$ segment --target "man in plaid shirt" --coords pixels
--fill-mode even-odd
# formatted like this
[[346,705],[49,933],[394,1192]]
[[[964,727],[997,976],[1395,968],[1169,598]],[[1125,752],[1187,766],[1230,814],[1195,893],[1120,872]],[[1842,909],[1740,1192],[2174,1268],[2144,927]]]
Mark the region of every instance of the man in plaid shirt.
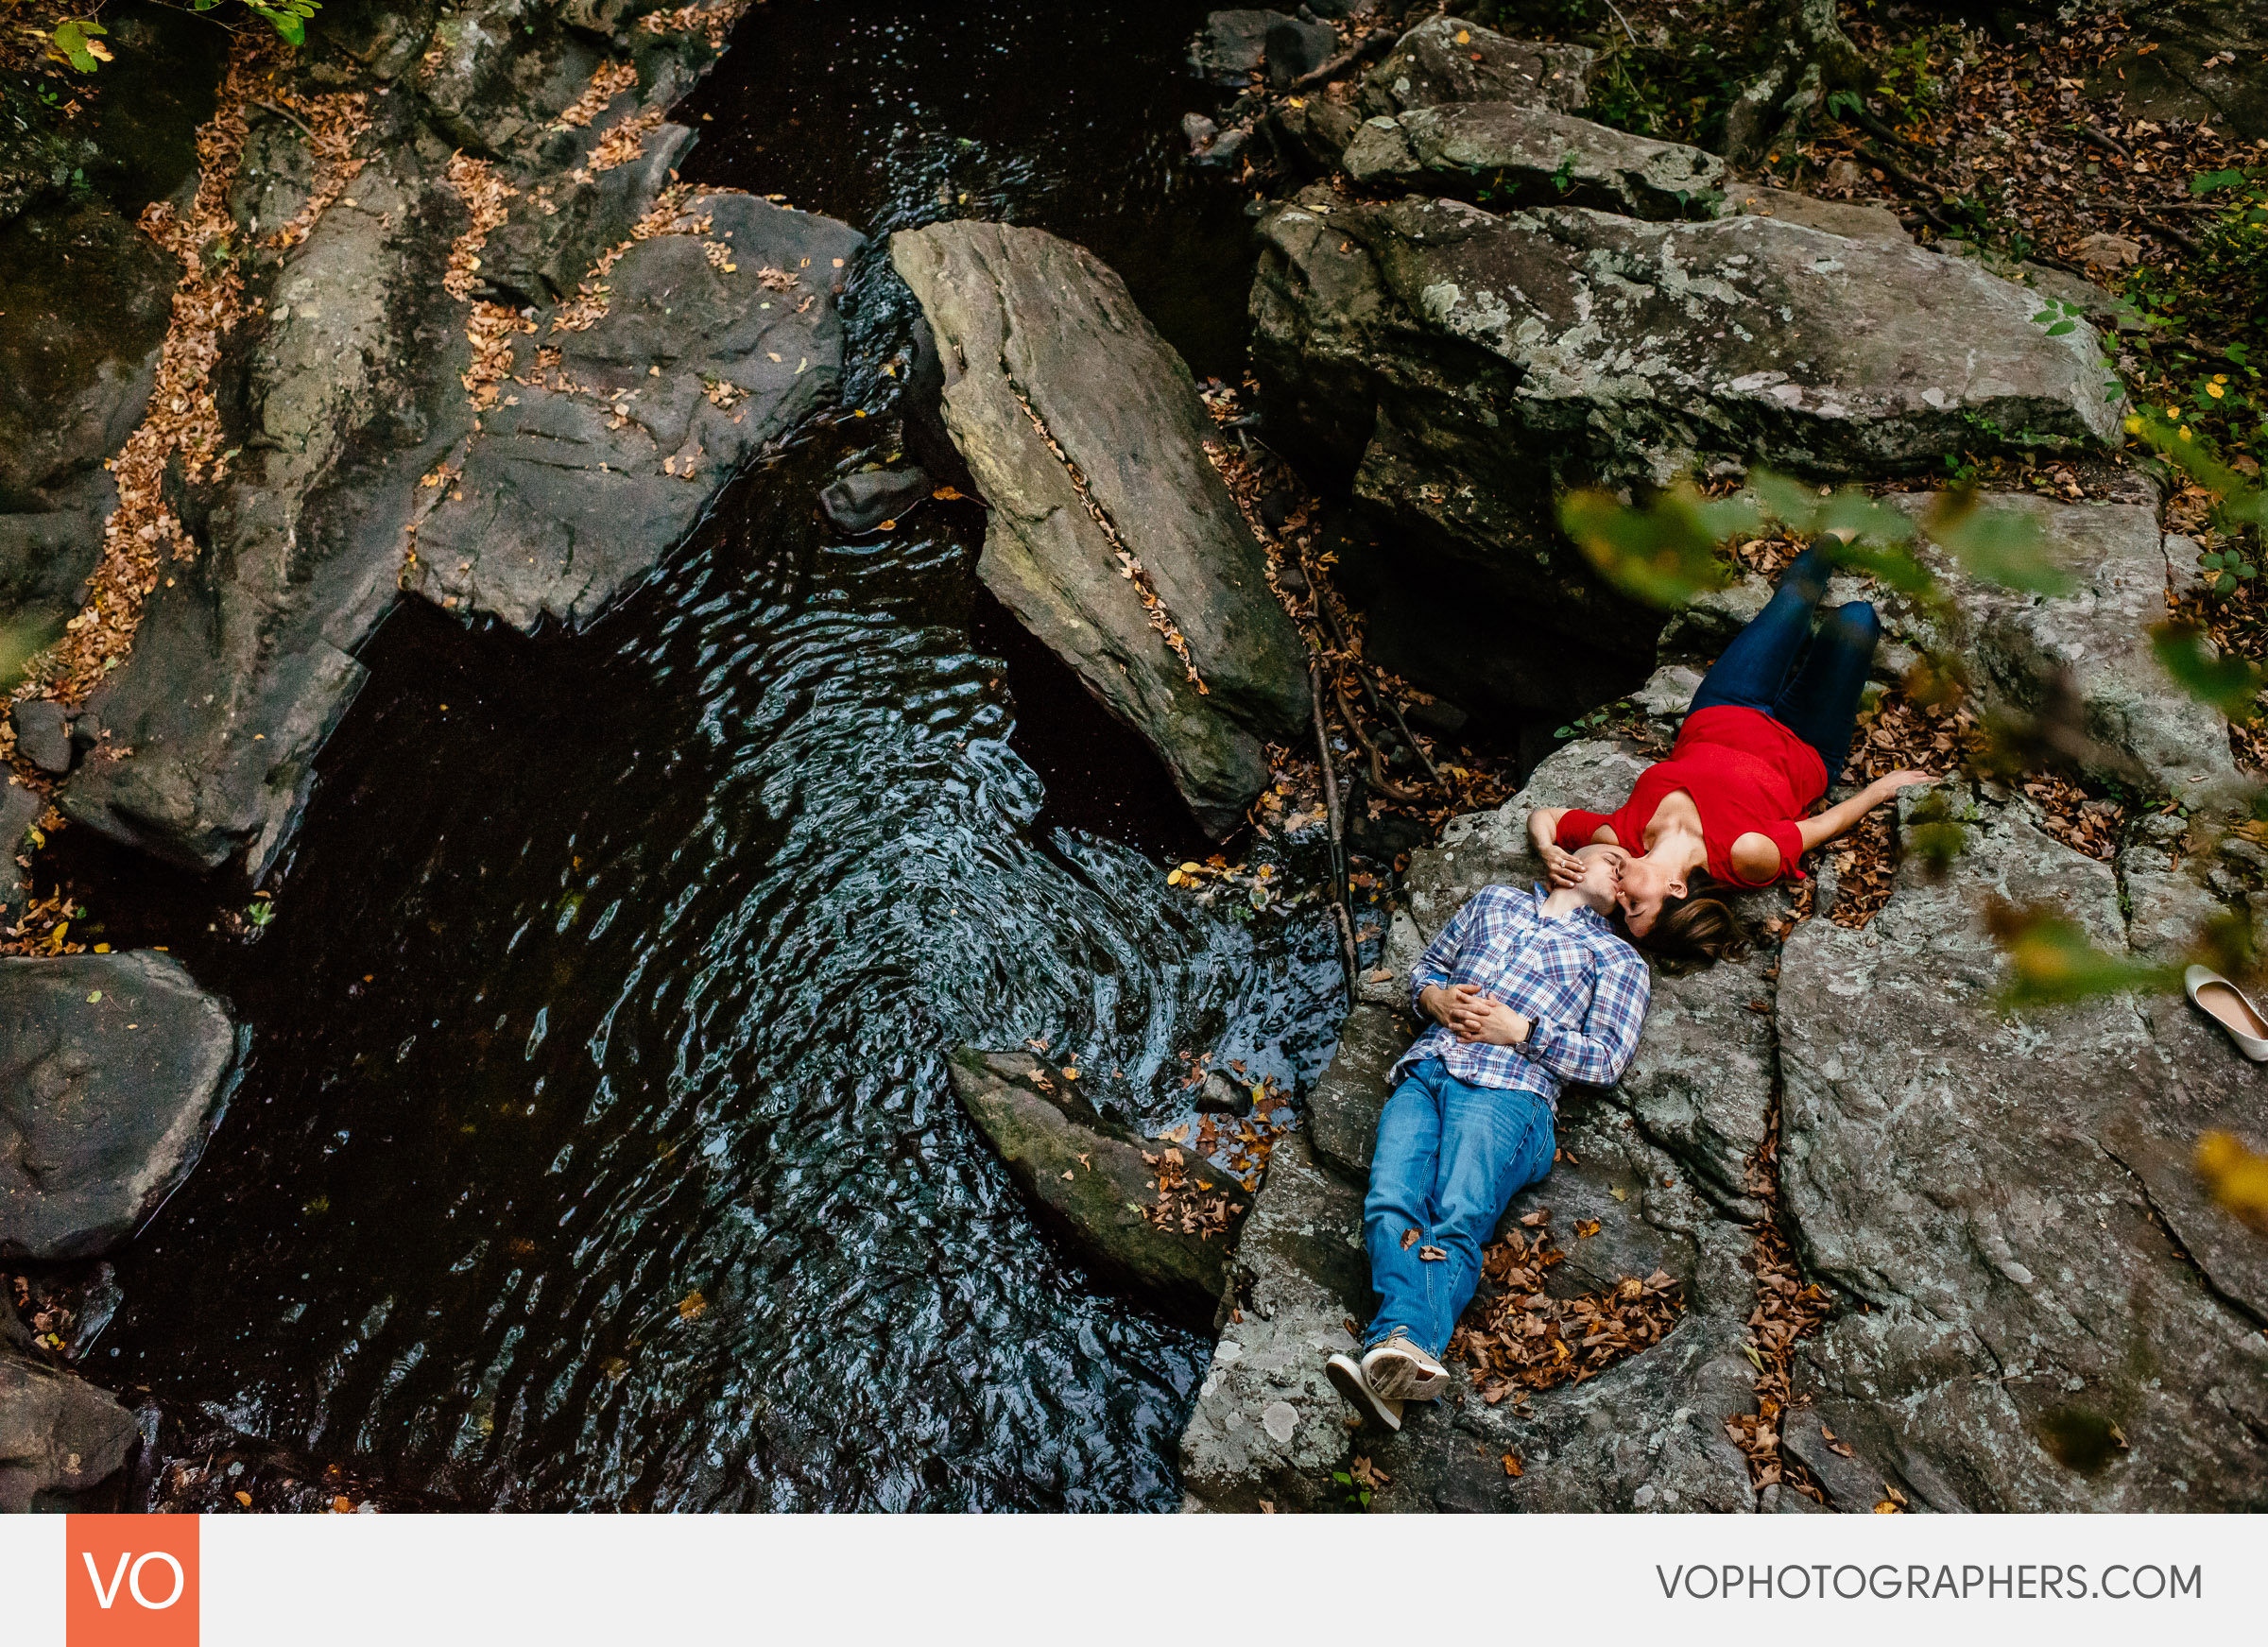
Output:
[[1335,1385],[1366,1416],[1398,1430],[1404,1401],[1435,1399],[1450,1381],[1439,1357],[1479,1278],[1482,1248],[1514,1193],[1547,1175],[1554,1159],[1555,1100],[1564,1079],[1606,1086],[1620,1077],[1635,1052],[1650,997],[1650,977],[1641,957],[1606,922],[1617,894],[1621,849],[1596,844],[1581,849],[1575,884],[1555,891],[1490,885],[1467,901],[1413,969],[1411,1000],[1421,1017],[1435,1021],[1397,1062],[1389,1078],[1399,1081],[1382,1114],[1365,1211],[1365,1236],[1381,1307],[1365,1339],[1361,1360],[1334,1354],[1326,1368]]

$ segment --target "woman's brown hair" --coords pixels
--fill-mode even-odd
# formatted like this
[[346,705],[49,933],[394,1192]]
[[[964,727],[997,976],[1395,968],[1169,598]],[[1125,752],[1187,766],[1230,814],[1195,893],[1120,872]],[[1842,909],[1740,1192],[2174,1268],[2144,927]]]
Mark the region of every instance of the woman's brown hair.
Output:
[[1688,892],[1682,896],[1665,896],[1657,916],[1645,936],[1630,935],[1639,948],[1664,960],[1700,965],[1724,960],[1744,960],[1753,947],[1753,936],[1723,894],[1730,889],[1705,871],[1696,868],[1687,875]]

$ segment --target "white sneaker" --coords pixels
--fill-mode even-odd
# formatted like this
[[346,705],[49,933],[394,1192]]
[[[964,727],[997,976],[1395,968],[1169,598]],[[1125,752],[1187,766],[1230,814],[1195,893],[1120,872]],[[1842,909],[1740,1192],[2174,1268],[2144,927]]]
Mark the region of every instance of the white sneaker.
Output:
[[1418,1347],[1406,1334],[1399,1330],[1363,1355],[1360,1369],[1367,1385],[1381,1397],[1400,1401],[1428,1401],[1437,1398],[1449,1386],[1449,1375],[1439,1362]]
[[1334,1352],[1327,1361],[1327,1377],[1342,1396],[1363,1417],[1366,1423],[1380,1425],[1390,1431],[1399,1431],[1401,1425],[1402,1401],[1383,1397],[1370,1387],[1360,1365],[1349,1355]]

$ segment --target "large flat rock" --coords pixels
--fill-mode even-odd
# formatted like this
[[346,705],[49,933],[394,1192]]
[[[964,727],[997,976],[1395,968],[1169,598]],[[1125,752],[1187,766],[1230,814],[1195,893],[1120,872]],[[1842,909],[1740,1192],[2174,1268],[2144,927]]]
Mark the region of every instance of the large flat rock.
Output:
[[1800,1253],[1824,1279],[1868,1308],[1840,1314],[1801,1354],[1805,1391],[1832,1429],[1939,1510],[2259,1509],[2268,1504],[2268,1339],[2169,1235],[2146,1185],[2123,1160],[2136,1135],[2163,1137],[2185,1118],[2192,1100],[2139,1004],[2125,995],[2008,1018],[1994,1009],[2004,964],[1981,918],[1984,900],[2050,901],[2114,952],[2127,943],[2115,871],[2053,841],[2017,802],[1983,802],[1967,849],[1940,883],[1909,864],[1887,907],[1863,931],[1811,920],[1786,944],[1776,1010],[1784,1081],[1782,1192]]
[[[1382,661],[1470,707],[1563,712],[1553,672],[1484,667],[1469,660],[1551,648],[1565,676],[1612,662],[1642,678],[1660,618],[1607,589],[1550,517],[1551,500],[1568,484],[1645,485],[1757,464],[1840,478],[1935,470],[1948,448],[2013,450],[2031,443],[2095,450],[2116,435],[2122,404],[2105,398],[2095,336],[2084,324],[2060,338],[2033,324],[2034,296],[1967,263],[1881,239],[1854,240],[1770,215],[1656,224],[1572,207],[1495,215],[1466,203],[1429,197],[1352,203],[1317,187],[1265,213],[1252,304],[1254,359],[1273,439],[1322,472],[1345,475],[1391,546],[1357,554],[1349,573],[1374,594],[1371,639]],[[1510,641],[1473,615],[1507,610],[1523,620]]]
[[239,1034],[222,1004],[197,988],[182,967],[165,954],[137,952],[42,959],[0,958],[0,1256],[49,1260],[89,1257],[123,1244],[192,1169],[220,1114],[240,1049]]
[[1494,209],[1555,205],[1588,207],[1645,218],[1707,217],[1726,175],[1722,159],[1688,146],[1641,137],[1548,109],[1496,102],[1450,104],[1366,120],[1346,146],[1341,163],[1353,182],[1374,192],[1419,189],[1485,202]]
[[[2149,628],[2166,620],[2170,598],[2194,592],[2199,550],[2193,540],[2161,532],[2153,505],[2131,503],[2059,503],[2025,494],[1995,494],[1985,506],[2036,522],[2047,558],[2070,578],[2069,592],[2053,596],[2026,593],[1971,577],[1924,538],[1925,551],[1950,604],[1952,625],[1888,598],[1892,623],[1916,643],[1975,661],[1987,701],[2023,712],[2037,712],[2066,684],[2083,707],[2088,734],[2133,760],[2161,790],[2194,801],[2236,779],[2225,717],[2177,688],[2153,656]],[[1933,493],[1899,493],[1884,500],[1919,519],[1933,506]],[[2095,762],[2095,777],[2132,785],[2135,775]]]
[[[961,221],[893,235],[891,260],[921,303],[944,363],[944,420],[991,512],[978,574],[1022,624],[1071,665],[1091,693],[1156,747],[1198,822],[1216,836],[1231,829],[1269,780],[1263,742],[1297,735],[1308,712],[1304,646],[1267,583],[1264,559],[1204,449],[1216,436],[1185,366],[1139,312],[1117,276],[1083,249],[1037,230]],[[1187,663],[1169,646],[1165,627],[1182,638]],[[1156,599],[1148,606],[1131,564]]]

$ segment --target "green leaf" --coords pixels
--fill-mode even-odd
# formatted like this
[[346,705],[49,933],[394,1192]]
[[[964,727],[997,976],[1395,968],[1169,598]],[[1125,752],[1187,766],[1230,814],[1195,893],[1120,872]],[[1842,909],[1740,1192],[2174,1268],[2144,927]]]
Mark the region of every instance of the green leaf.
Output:
[[60,24],[53,31],[51,39],[56,49],[62,53],[73,68],[82,74],[93,74],[103,60],[111,60],[112,54],[94,38],[108,33],[104,26],[91,20],[74,19]]
[[2077,321],[2066,318],[2057,321],[2047,328],[2047,336],[2058,336],[2070,334],[2076,329]]
[[1728,573],[1713,552],[1718,541],[1738,532],[1755,530],[1759,523],[1755,511],[1731,500],[1712,503],[1682,485],[1656,495],[1643,509],[1624,505],[1600,489],[1572,491],[1560,501],[1560,520],[1567,532],[1609,582],[1636,598],[1664,609],[1681,606],[1701,591],[1723,586]]
[[[2249,722],[2259,713],[2256,700],[2263,683],[2262,672],[2242,658],[2216,653],[2201,631],[2183,624],[2168,622],[2151,629],[2153,652],[2174,681],[2191,696],[2217,709],[2232,722]],[[2222,581],[2233,590],[2236,581],[2225,574]]]
[[1930,537],[1953,555],[1970,575],[2015,590],[2052,596],[2067,592],[2072,585],[2070,576],[2050,556],[2038,520],[2012,509],[1979,507],[1970,493],[1943,493],[1929,524]]
[[2242,172],[2232,169],[2194,175],[2190,181],[2190,192],[2194,197],[2241,184],[2244,180]]
[[2048,904],[2020,909],[1999,903],[1986,913],[1988,923],[2009,964],[2010,977],[1999,995],[2003,1009],[2077,1001],[2101,994],[2168,986],[2178,973],[2174,966],[2147,963],[2096,950],[2083,927]]

